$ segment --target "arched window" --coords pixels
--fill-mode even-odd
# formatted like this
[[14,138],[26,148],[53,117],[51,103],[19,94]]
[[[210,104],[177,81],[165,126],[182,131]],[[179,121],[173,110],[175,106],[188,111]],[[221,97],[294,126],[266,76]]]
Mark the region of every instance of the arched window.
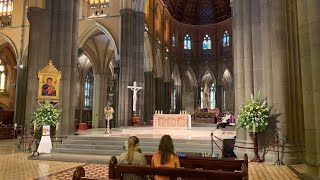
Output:
[[210,108],[213,109],[214,109],[216,105],[215,94],[215,88],[213,83],[210,88]]
[[203,48],[204,50],[211,49],[211,40],[210,36],[206,35],[204,38],[203,43]]
[[6,87],[6,65],[0,58],[0,92],[4,92]]
[[189,50],[191,50],[191,36],[190,38],[189,34],[186,34],[185,38],[184,36],[184,49]]
[[223,36],[223,47],[228,47],[229,46],[229,42],[230,40],[228,31],[225,31],[224,35]]
[[173,93],[173,109],[176,110],[176,102],[177,96],[176,91],[176,87],[174,84]]
[[88,0],[89,6],[89,14],[90,12],[89,16],[93,16],[108,15],[110,14],[110,0]]
[[8,26],[12,25],[11,24],[12,15],[13,9],[13,0],[0,0],[0,19],[1,27]]
[[172,46],[175,47],[175,35],[173,33],[172,40]]
[[84,89],[84,106],[88,108],[92,107],[93,91],[93,78],[92,71],[89,71],[86,76],[85,80]]

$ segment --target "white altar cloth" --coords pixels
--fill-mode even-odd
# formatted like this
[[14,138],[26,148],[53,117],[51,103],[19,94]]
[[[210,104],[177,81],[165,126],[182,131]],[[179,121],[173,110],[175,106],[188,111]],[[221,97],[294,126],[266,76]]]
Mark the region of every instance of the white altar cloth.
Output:
[[51,153],[52,145],[50,136],[44,136],[44,134],[41,138],[39,146],[37,152],[40,153]]

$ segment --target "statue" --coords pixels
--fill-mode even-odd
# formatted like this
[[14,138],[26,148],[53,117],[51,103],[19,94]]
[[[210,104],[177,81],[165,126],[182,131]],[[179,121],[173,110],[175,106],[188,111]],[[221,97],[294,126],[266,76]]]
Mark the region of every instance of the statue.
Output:
[[203,108],[208,108],[209,106],[209,89],[206,81],[205,84],[203,98]]
[[113,119],[113,115],[114,111],[111,105],[107,105],[104,109],[106,124],[106,129],[105,134],[110,134],[110,120]]
[[138,87],[136,82],[135,80],[133,86],[128,86],[128,88],[130,88],[133,92],[133,108],[134,114],[136,117],[136,105],[137,97],[137,93],[141,88],[142,90],[142,87]]

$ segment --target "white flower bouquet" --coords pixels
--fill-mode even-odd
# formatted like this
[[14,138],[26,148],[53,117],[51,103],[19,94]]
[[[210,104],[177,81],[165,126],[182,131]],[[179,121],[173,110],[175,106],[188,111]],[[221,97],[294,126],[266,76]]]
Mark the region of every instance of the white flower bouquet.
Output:
[[268,121],[270,108],[267,107],[267,102],[266,100],[262,100],[260,96],[260,91],[255,99],[251,93],[251,97],[241,106],[237,122],[237,128],[244,128],[250,130],[254,133],[258,133],[263,132],[268,124]]
[[55,105],[51,104],[49,101],[45,101],[41,103],[39,103],[40,107],[35,110],[33,120],[32,118],[32,123],[34,123],[35,124],[37,128],[41,128],[44,125],[49,125],[55,127],[57,123],[62,111],[61,109],[57,109]]

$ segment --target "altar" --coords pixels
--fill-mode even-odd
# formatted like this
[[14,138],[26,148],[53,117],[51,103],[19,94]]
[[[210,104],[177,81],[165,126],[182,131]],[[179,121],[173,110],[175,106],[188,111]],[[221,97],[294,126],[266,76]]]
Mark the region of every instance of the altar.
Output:
[[153,128],[156,129],[178,129],[182,130],[191,129],[191,115],[187,114],[154,114]]

